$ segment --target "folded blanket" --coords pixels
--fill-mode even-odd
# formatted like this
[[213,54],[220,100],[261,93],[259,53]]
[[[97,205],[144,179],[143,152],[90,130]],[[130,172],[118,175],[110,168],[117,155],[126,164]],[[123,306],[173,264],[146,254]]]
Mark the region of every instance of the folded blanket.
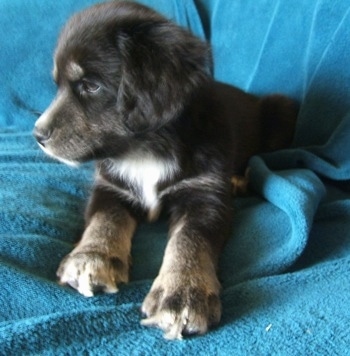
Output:
[[192,0],[141,0],[211,43],[213,47],[215,77],[256,94],[279,92],[292,96],[301,103],[295,140],[291,149],[254,157],[250,161],[253,194],[248,197],[235,199],[232,235],[225,247],[219,267],[219,276],[222,283],[223,318],[221,324],[206,335],[173,342],[165,341],[160,330],[141,327],[139,307],[160,267],[167,234],[167,221],[141,225],[134,238],[131,283],[121,287],[118,294],[85,298],[72,289],[57,285],[55,273],[61,258],[72,249],[83,228],[83,210],[91,186],[93,169],[90,163],[75,170],[45,157],[30,135],[38,112],[42,112],[53,97],[55,89],[50,76],[52,53],[59,29],[72,12],[97,2],[93,0],[46,2],[39,0],[5,0],[0,3],[1,50],[0,55],[0,222],[0,354],[74,354],[163,355],[198,354],[202,355],[253,354],[348,354],[350,342],[349,278],[350,266],[350,80],[350,6],[347,0],[246,1]]

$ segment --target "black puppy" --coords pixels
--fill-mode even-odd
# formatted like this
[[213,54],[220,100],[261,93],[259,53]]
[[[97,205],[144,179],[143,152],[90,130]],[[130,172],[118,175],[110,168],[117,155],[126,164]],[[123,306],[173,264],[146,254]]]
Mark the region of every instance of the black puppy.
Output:
[[57,97],[36,123],[34,133],[39,144],[46,153],[68,164],[75,164],[89,160],[96,160],[96,182],[86,213],[86,229],[79,244],[62,262],[58,270],[60,282],[68,284],[87,297],[99,291],[110,293],[116,292],[118,283],[127,282],[132,237],[139,219],[156,220],[162,208],[166,208],[170,216],[170,235],[160,272],[142,306],[142,311],[148,316],[142,323],[161,327],[169,338],[181,338],[182,334],[205,333],[210,325],[218,323],[221,317],[220,288],[216,273],[216,267],[220,251],[229,234],[231,219],[231,177],[243,175],[250,157],[255,154],[289,146],[293,136],[296,113],[292,102],[281,96],[258,98],[227,85],[213,81],[208,73],[210,62],[210,51],[207,45],[183,29],[146,7],[129,2],[112,2],[95,6],[75,15],[65,26],[60,36],[55,54],[53,75],[58,87]]

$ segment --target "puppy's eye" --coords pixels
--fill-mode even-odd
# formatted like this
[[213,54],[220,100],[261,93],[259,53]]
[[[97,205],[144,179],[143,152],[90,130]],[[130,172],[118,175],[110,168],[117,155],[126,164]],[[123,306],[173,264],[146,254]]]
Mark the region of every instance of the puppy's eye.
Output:
[[80,84],[81,90],[88,93],[97,93],[95,92],[99,91],[100,87],[98,84],[91,81],[86,80],[82,80]]

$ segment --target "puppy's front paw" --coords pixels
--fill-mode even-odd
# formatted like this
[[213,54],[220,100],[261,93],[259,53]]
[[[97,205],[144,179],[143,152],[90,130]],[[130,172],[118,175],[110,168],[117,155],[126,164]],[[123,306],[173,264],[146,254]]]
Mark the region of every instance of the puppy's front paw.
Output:
[[90,297],[99,292],[111,293],[115,293],[118,291],[117,284],[123,282],[128,282],[128,265],[124,263],[118,258],[111,258],[100,253],[92,251],[93,252],[77,252],[73,252],[65,257],[61,263],[57,272],[60,283],[67,284],[76,289],[82,294],[87,297]]
[[158,327],[165,332],[165,337],[169,339],[181,339],[183,335],[196,334],[204,334],[210,326],[216,324],[220,321],[221,313],[221,305],[219,297],[219,283],[215,277],[201,273],[187,275],[179,273],[170,273],[172,272],[159,275],[153,284],[151,290],[145,299],[142,306],[142,312],[148,317],[140,322],[147,326],[153,326]]

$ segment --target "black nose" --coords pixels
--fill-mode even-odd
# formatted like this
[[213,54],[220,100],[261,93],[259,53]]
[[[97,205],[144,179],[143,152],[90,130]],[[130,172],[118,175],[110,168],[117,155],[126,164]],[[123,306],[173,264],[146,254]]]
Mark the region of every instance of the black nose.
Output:
[[46,143],[49,139],[51,135],[51,131],[49,130],[47,130],[35,128],[33,132],[33,134],[37,141],[40,145],[45,146]]

